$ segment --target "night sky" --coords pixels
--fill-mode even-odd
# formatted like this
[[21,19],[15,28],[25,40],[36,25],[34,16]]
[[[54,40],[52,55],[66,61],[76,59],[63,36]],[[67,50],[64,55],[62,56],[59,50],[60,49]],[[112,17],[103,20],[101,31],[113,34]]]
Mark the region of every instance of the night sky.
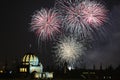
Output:
[[[46,45],[39,51],[37,43],[37,39],[34,33],[29,30],[30,27],[31,17],[33,15],[34,11],[39,10],[44,7],[46,8],[50,8],[54,6],[54,0],[1,0],[1,2],[0,2],[2,6],[1,13],[2,13],[1,17],[0,34],[0,57],[0,65],[4,65],[4,64],[7,59],[8,64],[10,64],[17,58],[20,60],[25,53],[29,52],[33,52],[38,53],[37,56],[38,54],[43,65],[50,65],[51,56],[50,45]],[[109,11],[109,18],[110,18],[108,27],[110,31],[109,36],[110,34],[110,39],[107,40],[101,44],[97,44],[99,45],[94,49],[89,51],[89,54],[86,55],[86,59],[85,59],[88,66],[92,66],[94,64],[98,65],[101,63],[105,66],[111,64],[115,67],[119,65],[120,63],[120,22],[120,0],[99,0],[103,2]],[[32,45],[31,51],[29,48],[29,44],[33,44]],[[110,29],[109,27],[110,26]]]

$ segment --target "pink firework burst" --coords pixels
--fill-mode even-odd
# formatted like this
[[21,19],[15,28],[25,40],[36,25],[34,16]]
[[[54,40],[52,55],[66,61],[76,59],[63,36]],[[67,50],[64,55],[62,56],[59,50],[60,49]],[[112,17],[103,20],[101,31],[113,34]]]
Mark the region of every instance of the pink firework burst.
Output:
[[35,32],[39,38],[39,39],[44,40],[50,39],[54,39],[54,35],[58,33],[60,33],[60,22],[61,22],[59,18],[58,13],[57,14],[56,10],[51,9],[47,10],[49,9],[41,9],[41,10],[36,12],[32,17],[31,28],[32,31],[36,31]]
[[82,21],[86,24],[93,26],[101,26],[105,21],[106,23],[107,15],[106,17],[107,11],[103,5],[94,1],[92,1],[86,0],[82,2],[77,6],[80,7],[82,6],[81,12],[82,16]]
[[[65,25],[64,27],[66,30],[72,32],[70,33],[75,33],[77,35],[81,35],[79,34],[83,35],[80,37],[85,36],[83,37],[91,36],[92,32],[94,32],[95,28],[96,29],[100,28],[97,26],[101,26],[105,21],[106,23],[107,16],[106,16],[107,11],[103,5],[97,2],[88,0],[57,0],[56,3],[55,7],[58,8],[59,12],[60,10],[62,17],[63,15],[63,20],[62,24]],[[94,29],[93,31],[93,27]]]

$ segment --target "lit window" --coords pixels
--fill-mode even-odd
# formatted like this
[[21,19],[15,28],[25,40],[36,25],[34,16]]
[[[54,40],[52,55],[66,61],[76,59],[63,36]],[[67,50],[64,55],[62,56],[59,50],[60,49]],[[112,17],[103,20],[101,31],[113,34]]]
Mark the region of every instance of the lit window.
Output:
[[34,74],[36,75],[33,77],[38,78],[40,77],[39,74]]
[[44,79],[46,76],[45,74],[42,75]]
[[24,68],[24,72],[27,72],[27,68]]
[[103,78],[105,79],[105,75]]
[[20,72],[27,72],[27,68],[20,68]]
[[109,76],[109,79],[111,79],[111,76]]
[[0,73],[3,73],[3,70],[0,70]]
[[20,68],[20,72],[23,72],[23,68]]

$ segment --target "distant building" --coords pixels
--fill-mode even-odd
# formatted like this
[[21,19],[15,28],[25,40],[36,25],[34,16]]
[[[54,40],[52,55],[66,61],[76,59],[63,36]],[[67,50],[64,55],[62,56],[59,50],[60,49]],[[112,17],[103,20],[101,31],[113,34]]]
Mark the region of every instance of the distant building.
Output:
[[19,73],[22,75],[27,76],[32,75],[33,78],[53,78],[53,73],[45,72],[43,72],[43,66],[39,60],[37,56],[32,53],[27,53],[27,55],[26,53],[22,59],[22,60],[21,64],[19,68]]
[[26,53],[22,59],[22,64],[20,68],[19,67],[19,71],[23,73],[23,72],[30,73],[36,72],[37,73],[42,73],[43,71],[43,66],[39,61],[38,57],[36,56],[32,53],[27,53],[27,55]]

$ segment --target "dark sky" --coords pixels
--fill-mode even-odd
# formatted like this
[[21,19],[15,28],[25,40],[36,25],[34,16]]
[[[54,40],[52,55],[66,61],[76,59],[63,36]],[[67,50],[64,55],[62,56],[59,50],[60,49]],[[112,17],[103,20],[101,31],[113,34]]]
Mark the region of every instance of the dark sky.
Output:
[[[29,52],[30,50],[28,50],[29,46],[29,44],[32,44],[32,49],[31,51],[34,52],[38,53],[39,52],[38,49],[36,35],[35,37],[34,33],[30,32],[29,27],[30,27],[31,17],[33,14],[35,10],[39,10],[43,7],[48,8],[53,7],[54,3],[54,0],[1,0],[0,2],[2,6],[1,12],[2,14],[0,20],[1,18],[0,33],[0,55],[1,53],[0,60],[0,65],[3,65],[5,62],[6,57],[8,62],[9,63],[13,61],[16,57],[20,59],[24,54],[25,52]],[[120,53],[119,46],[116,44],[120,44],[120,23],[120,4],[120,0],[103,0],[104,4],[105,4],[112,14],[116,15],[117,12],[118,17],[114,18],[115,17],[110,18],[114,20],[112,21],[116,21],[118,22],[118,26],[117,24],[115,25],[117,29],[113,28],[114,30],[112,36],[112,40],[111,38],[112,44],[111,42],[106,45],[102,47],[101,46],[97,49],[93,51],[90,52],[92,53],[88,55],[88,60],[92,61],[88,63],[94,62],[92,63],[97,63],[97,62],[93,61],[94,58],[95,60],[96,58],[98,62],[103,62],[105,61],[107,63],[108,61],[111,65],[111,61],[116,57],[113,57],[114,53],[113,55],[112,53],[116,52],[118,57],[120,57]],[[47,63],[50,61],[45,59],[49,58],[50,54],[50,49],[51,48],[47,47],[42,51],[40,51],[40,56],[42,56],[41,61],[46,64]],[[97,58],[101,56],[105,58],[107,58],[103,56],[109,56],[110,58],[102,61],[97,59]],[[113,49],[111,55],[108,55],[109,51],[110,48],[116,48],[114,49]],[[120,58],[119,60],[115,60],[118,61],[116,64],[117,66],[119,62],[120,63]],[[101,52],[98,56],[98,52],[101,51]],[[90,56],[95,56],[95,58],[93,57]],[[113,60],[112,64],[114,62]],[[119,6],[119,7],[115,7],[118,6]],[[113,26],[113,23],[112,24]],[[112,45],[114,46],[111,46]],[[105,49],[102,49],[103,48]],[[46,49],[48,50],[45,50]]]

